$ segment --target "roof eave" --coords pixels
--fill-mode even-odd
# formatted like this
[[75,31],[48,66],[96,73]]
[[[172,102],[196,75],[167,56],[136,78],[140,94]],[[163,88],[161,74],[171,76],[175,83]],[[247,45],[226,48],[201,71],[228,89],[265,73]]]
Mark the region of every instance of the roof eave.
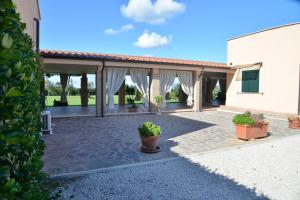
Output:
[[102,58],[99,56],[93,56],[95,57],[89,56],[85,56],[67,55],[58,55],[60,54],[52,55],[48,55],[41,53],[43,54],[41,54],[43,58],[47,58],[66,59],[84,60],[105,61],[122,62],[141,63],[151,64],[168,65],[184,66],[203,67],[210,67],[214,68],[231,69],[228,67],[224,66],[220,66],[195,64],[185,64],[168,62],[164,62],[146,61],[142,61],[123,59],[119,59],[107,58],[103,56]]

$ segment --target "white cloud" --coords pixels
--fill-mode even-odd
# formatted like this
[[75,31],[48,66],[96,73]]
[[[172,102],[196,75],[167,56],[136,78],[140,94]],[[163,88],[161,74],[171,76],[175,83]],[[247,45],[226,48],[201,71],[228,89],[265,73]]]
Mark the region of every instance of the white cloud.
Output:
[[132,24],[129,24],[125,25],[121,27],[121,31],[128,31],[134,29],[134,26]]
[[172,39],[172,36],[162,36],[154,32],[151,33],[145,32],[138,38],[137,42],[134,43],[135,46],[142,48],[153,48],[165,46],[171,43]]
[[176,15],[177,14],[182,13],[186,10],[186,5],[183,3],[176,2],[176,0],[157,0],[153,3],[152,0],[129,0],[128,4],[126,5],[122,5],[121,8],[120,7],[122,15],[128,18],[131,18],[138,22],[144,22],[152,24],[160,24],[164,23],[168,19]]
[[126,24],[128,25],[124,25],[119,29],[117,30],[110,28],[104,30],[104,33],[108,35],[114,35],[118,34],[122,32],[126,32],[135,28],[134,27],[132,24]]

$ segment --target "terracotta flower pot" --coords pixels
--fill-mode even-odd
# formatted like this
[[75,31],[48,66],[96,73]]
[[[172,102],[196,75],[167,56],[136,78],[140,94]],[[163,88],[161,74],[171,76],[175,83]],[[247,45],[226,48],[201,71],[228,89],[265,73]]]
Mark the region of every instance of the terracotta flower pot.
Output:
[[149,136],[147,137],[140,135],[142,146],[141,148],[147,151],[156,151],[158,148],[158,141],[160,137],[161,136]]
[[289,120],[289,128],[296,129],[298,129],[300,126],[300,121],[298,120]]
[[128,112],[137,112],[137,107],[128,107]]
[[236,125],[236,137],[240,139],[247,140],[254,138],[259,138],[266,137],[267,135],[268,127],[268,123],[265,123],[261,125],[248,126],[250,125]]

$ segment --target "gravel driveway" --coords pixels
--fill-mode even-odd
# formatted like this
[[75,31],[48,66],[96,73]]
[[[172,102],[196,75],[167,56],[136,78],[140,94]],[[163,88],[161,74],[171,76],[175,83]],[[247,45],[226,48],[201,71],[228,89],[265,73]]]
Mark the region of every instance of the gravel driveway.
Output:
[[178,200],[189,199],[234,199],[276,199],[293,200],[300,199],[300,135],[278,139],[260,144],[252,144],[243,146],[197,154],[151,162],[146,164],[131,165],[126,167],[109,169],[84,177],[62,181],[69,188],[63,191],[62,199],[107,199],[112,200],[133,199],[153,199],[157,200],[166,199]]

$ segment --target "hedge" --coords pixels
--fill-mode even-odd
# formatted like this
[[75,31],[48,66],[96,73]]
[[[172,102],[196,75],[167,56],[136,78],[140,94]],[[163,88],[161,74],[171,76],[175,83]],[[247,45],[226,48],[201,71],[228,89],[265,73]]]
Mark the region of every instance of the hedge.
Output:
[[41,171],[43,165],[41,158],[45,146],[40,136],[41,124],[40,118],[41,109],[39,91],[40,82],[42,77],[42,72],[38,54],[32,50],[33,44],[31,38],[24,32],[25,24],[21,23],[19,15],[15,12],[15,7],[11,0],[1,0],[0,3],[0,67],[0,199],[47,199],[49,198],[45,183],[46,179],[46,174]]

